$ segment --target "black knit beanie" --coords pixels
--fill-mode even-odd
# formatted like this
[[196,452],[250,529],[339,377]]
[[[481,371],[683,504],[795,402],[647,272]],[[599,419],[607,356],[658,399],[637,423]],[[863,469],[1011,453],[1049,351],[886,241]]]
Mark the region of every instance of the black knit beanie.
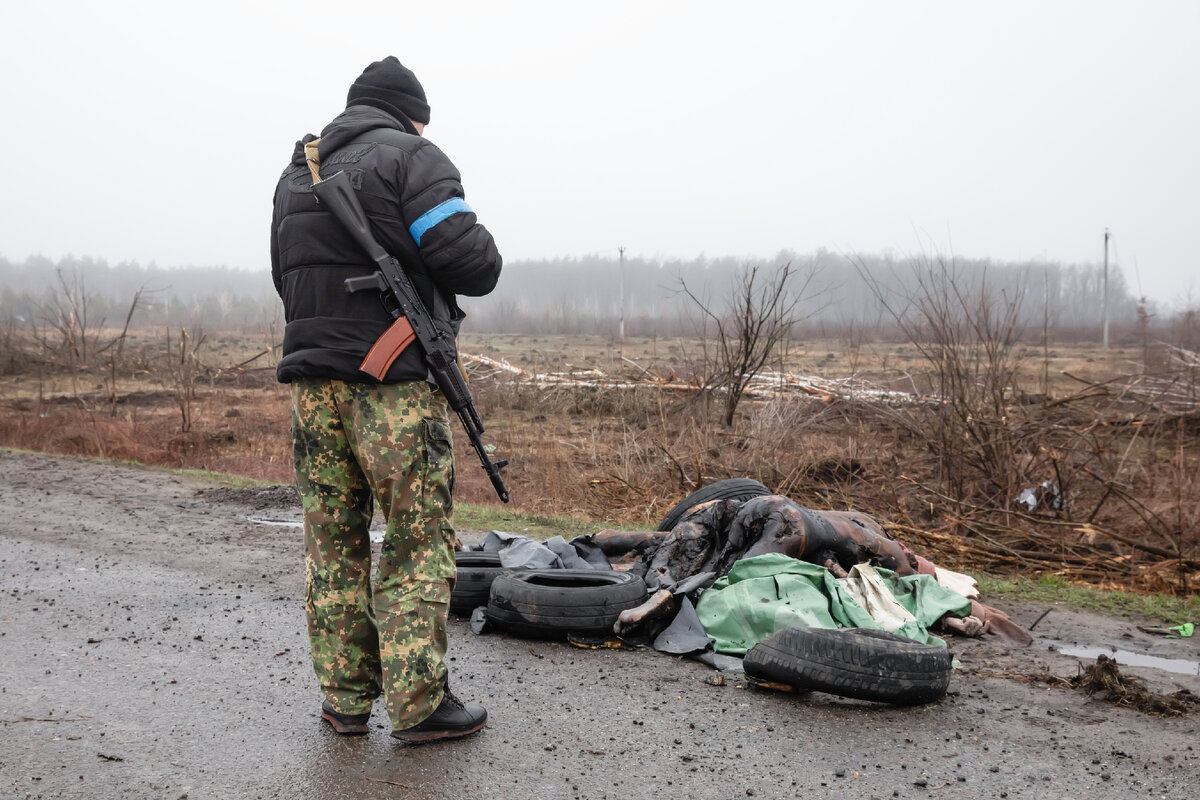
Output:
[[430,118],[430,109],[423,89],[413,72],[402,65],[396,57],[390,56],[382,60],[374,62],[368,66],[350,88],[346,105],[367,105],[381,109],[398,118],[402,122],[413,121],[428,125]]

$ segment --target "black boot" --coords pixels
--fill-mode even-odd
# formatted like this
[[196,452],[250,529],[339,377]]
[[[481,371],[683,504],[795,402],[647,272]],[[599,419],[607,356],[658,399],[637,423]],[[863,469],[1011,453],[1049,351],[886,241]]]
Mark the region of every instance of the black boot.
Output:
[[476,732],[482,729],[487,719],[487,711],[478,703],[462,703],[447,688],[443,699],[436,710],[422,722],[407,729],[391,731],[392,737],[411,744],[416,744],[443,739],[462,737]]
[[323,700],[321,717],[331,725],[337,733],[345,735],[362,735],[368,733],[368,723],[371,713],[357,714],[344,714],[335,710],[329,700]]

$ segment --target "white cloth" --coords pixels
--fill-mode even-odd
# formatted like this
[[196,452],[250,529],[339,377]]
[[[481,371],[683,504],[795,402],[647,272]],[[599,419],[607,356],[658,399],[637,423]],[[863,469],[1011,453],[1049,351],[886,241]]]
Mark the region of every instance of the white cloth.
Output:
[[870,564],[861,563],[853,566],[846,578],[836,579],[855,601],[867,611],[883,630],[893,632],[908,622],[917,620],[914,616],[897,601],[874,568]]
[[978,599],[980,595],[976,580],[971,576],[935,566],[935,579],[938,584],[969,599]]

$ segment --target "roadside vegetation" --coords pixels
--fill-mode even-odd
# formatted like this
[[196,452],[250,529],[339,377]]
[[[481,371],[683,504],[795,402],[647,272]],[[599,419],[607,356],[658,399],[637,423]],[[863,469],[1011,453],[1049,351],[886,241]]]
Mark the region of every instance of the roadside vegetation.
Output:
[[1076,584],[1059,575],[1045,575],[1035,578],[981,575],[977,576],[981,593],[990,600],[1024,601],[1032,603],[1062,603],[1072,607],[1121,616],[1155,620],[1171,626],[1200,620],[1200,595],[1194,593],[1189,595],[1168,594],[1155,592],[1141,593]]

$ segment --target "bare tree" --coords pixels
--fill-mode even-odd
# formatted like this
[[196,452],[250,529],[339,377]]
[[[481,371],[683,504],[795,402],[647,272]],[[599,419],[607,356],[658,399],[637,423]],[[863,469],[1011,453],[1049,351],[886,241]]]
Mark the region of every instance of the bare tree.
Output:
[[111,408],[115,414],[118,398],[118,372],[131,322],[145,291],[144,286],[137,290],[129,307],[121,333],[108,342],[99,352],[108,352],[109,382],[109,396]]
[[88,360],[88,338],[94,333],[89,327],[89,308],[96,296],[86,291],[83,275],[77,269],[66,272],[61,268],[56,270],[58,288],[41,307],[41,315],[45,321],[59,336],[57,351],[64,364],[74,369],[77,365],[86,365]]
[[716,325],[715,352],[705,378],[706,389],[723,391],[723,418],[726,425],[731,427],[738,406],[750,382],[757,376],[798,321],[799,306],[815,274],[811,268],[801,275],[795,272],[790,261],[766,274],[757,266],[741,268],[734,278],[727,305],[721,312],[715,311],[681,279],[682,290],[702,312],[706,321]]
[[1020,477],[1018,453],[1030,449],[1008,409],[1014,397],[1017,369],[1022,357],[1016,341],[1022,331],[1021,309],[1025,294],[1023,283],[1012,289],[992,290],[986,271],[964,279],[951,261],[938,258],[913,263],[918,289],[911,295],[895,295],[860,264],[858,271],[931,369],[937,409],[936,420],[932,429],[914,421],[913,427],[929,437],[940,462],[942,484],[958,496],[965,496],[967,483],[974,475],[989,480],[1000,497],[1010,496]]

